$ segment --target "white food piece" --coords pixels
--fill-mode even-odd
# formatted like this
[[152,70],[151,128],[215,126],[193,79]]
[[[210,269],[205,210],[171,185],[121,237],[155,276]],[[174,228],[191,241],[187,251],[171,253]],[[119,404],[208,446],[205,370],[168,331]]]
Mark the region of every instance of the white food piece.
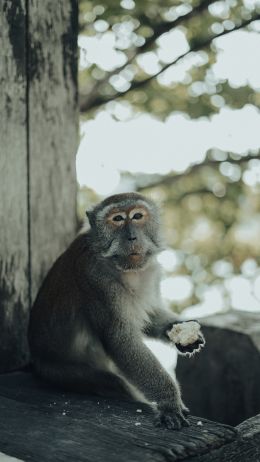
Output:
[[186,346],[194,343],[199,339],[200,329],[200,325],[198,322],[194,321],[188,321],[186,322],[174,324],[171,330],[167,332],[167,333],[169,337],[173,342],[177,344],[181,344],[182,346]]

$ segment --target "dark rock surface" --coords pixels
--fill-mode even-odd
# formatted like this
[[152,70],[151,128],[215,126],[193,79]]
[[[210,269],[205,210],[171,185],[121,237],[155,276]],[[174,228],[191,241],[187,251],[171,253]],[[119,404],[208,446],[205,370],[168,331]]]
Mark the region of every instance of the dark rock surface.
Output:
[[202,352],[190,359],[183,357],[178,358],[176,374],[181,385],[184,401],[194,414],[226,424],[236,425],[260,412],[260,314],[244,312],[233,311],[228,313],[213,316],[200,320],[206,340],[206,345]]

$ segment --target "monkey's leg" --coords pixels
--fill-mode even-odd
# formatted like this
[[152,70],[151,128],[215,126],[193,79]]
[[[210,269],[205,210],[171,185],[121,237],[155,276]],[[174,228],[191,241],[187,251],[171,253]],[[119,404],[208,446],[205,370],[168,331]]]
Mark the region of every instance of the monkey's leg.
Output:
[[114,397],[130,401],[136,400],[127,382],[120,377],[110,372],[96,369],[87,364],[81,363],[35,361],[34,368],[37,375],[46,380],[63,389],[80,393],[90,393],[106,397]]

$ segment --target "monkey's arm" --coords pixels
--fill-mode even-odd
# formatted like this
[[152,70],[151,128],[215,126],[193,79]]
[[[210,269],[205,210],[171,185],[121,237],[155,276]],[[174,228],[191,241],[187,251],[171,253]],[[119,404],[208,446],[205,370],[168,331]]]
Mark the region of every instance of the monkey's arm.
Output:
[[149,318],[149,322],[145,326],[143,330],[144,334],[149,337],[161,340],[166,342],[170,342],[170,339],[167,333],[172,327],[174,323],[182,322],[177,320],[177,316],[165,309],[161,308],[162,309],[158,309],[151,314]]
[[189,425],[183,414],[185,407],[182,402],[179,387],[166,372],[158,361],[147,347],[143,344],[141,336],[133,326],[129,326],[125,321],[121,320],[120,321],[110,320],[111,325],[106,330],[104,334],[104,341],[107,351],[113,359],[117,366],[128,380],[142,392],[149,401],[157,403],[157,423],[168,428],[178,428]]
[[[178,320],[177,316],[165,309],[162,308],[155,311],[150,317],[150,322],[145,326],[144,330],[144,334],[152,338],[158,339],[164,341],[168,343],[173,342],[172,338],[168,334],[172,329],[174,325],[183,323],[187,324],[189,321]],[[175,343],[176,348],[180,354],[186,354],[191,355],[199,351],[205,344],[205,340],[203,335],[200,331],[197,338],[195,341],[184,346],[179,343]],[[195,322],[199,325],[197,321]]]

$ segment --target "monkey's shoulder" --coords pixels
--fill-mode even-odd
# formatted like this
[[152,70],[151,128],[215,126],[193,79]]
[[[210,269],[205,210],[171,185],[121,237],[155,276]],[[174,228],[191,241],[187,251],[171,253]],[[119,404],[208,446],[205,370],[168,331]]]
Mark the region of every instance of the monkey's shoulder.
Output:
[[77,271],[77,262],[79,262],[84,253],[88,253],[88,245],[86,237],[82,235],[76,237],[66,250],[56,259],[48,271],[43,281],[37,296],[36,301],[44,297],[44,299],[51,297],[52,301],[63,293],[67,294],[72,292]]

